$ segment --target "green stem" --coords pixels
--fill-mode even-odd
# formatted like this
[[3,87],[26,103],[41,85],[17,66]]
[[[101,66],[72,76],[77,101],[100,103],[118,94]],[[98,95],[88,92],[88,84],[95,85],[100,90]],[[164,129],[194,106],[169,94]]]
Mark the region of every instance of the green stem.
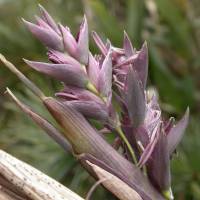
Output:
[[116,130],[124,142],[127,146],[128,149],[135,164],[137,163],[137,159],[135,154],[130,144],[122,130],[120,126],[119,125],[116,129]]

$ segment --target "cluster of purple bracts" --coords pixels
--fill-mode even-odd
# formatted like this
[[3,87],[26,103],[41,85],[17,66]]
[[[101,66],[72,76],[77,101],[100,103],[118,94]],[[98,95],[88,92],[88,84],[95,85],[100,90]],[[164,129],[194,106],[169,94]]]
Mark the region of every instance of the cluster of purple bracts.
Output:
[[[52,77],[60,81],[64,84],[64,89],[56,94],[60,102],[72,107],[84,115],[86,119],[96,119],[103,126],[110,131],[116,133],[120,131],[125,137],[120,138],[120,148],[123,149],[124,155],[127,159],[134,162],[148,177],[153,186],[168,199],[172,198],[170,192],[171,188],[170,165],[170,159],[177,145],[180,141],[188,123],[189,113],[188,108],[182,119],[175,124],[174,119],[170,118],[168,121],[163,119],[161,110],[158,103],[158,97],[154,94],[150,94],[146,88],[148,69],[148,50],[145,42],[139,51],[134,49],[127,34],[124,32],[124,37],[123,48],[117,48],[113,46],[109,40],[104,43],[95,31],[92,35],[100,51],[100,55],[92,55],[89,49],[88,26],[86,17],[84,17],[76,38],[72,34],[69,28],[60,24],[56,24],[49,14],[40,6],[41,17],[36,17],[36,24],[31,23],[24,20],[24,22],[33,35],[41,41],[47,48],[50,63],[39,62],[24,60],[27,64],[36,70]],[[134,153],[135,159],[133,159],[130,150],[130,146]],[[129,142],[124,141],[125,138]],[[130,145],[128,149],[127,143]]]

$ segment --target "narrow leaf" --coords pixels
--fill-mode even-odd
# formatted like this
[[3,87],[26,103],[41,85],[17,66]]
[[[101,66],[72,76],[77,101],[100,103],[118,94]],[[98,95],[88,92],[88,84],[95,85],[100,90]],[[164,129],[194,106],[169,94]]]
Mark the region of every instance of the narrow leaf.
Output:
[[43,19],[49,26],[59,34],[60,32],[58,28],[58,27],[53,19],[49,14],[44,8],[43,6],[39,4],[40,11]]
[[85,117],[98,120],[105,122],[107,122],[109,116],[108,115],[108,110],[105,104],[100,104],[93,101],[75,100],[71,101],[67,101],[64,103],[72,107],[84,115]]
[[6,90],[8,94],[21,110],[25,113],[40,127],[55,141],[66,151],[68,152],[72,152],[72,148],[68,141],[67,140],[63,135],[63,134],[58,131],[52,124],[42,117],[33,111],[27,106],[18,100],[11,91],[7,88],[7,90]]
[[106,55],[108,51],[105,44],[103,42],[98,34],[94,31],[93,30],[92,35],[94,40],[97,46],[100,50],[103,55],[106,56]]
[[150,158],[147,163],[147,173],[151,182],[161,193],[169,190],[171,183],[170,163],[170,159],[168,150],[167,137],[164,132],[163,127],[161,127],[158,140],[156,144],[152,154]]
[[146,88],[147,79],[148,73],[148,52],[147,43],[145,42],[142,47],[138,54],[137,58],[133,61],[133,68],[136,72],[137,71],[139,78],[142,82],[144,88]]
[[127,75],[127,81],[126,85],[127,89],[125,100],[127,104],[127,108],[133,125],[135,127],[137,127],[143,123],[145,117],[146,105],[144,93],[144,90],[140,80],[136,71],[133,71],[133,69],[131,67]]
[[32,61],[24,60],[29,66],[38,71],[48,75],[67,84],[81,87],[85,87],[85,86],[87,82],[87,78],[86,74],[82,68],[80,67],[76,67],[69,64],[52,64],[48,63],[36,62]]
[[100,70],[98,83],[98,87],[100,92],[104,97],[108,97],[111,92],[112,84],[112,67],[111,52],[109,51],[104,60],[102,66]]
[[94,85],[96,88],[98,85],[98,79],[99,73],[100,71],[99,66],[97,62],[91,53],[89,53],[89,60],[87,68],[88,75],[90,80]]
[[55,32],[53,30],[45,28],[39,26],[29,22],[23,19],[23,21],[32,34],[38,39],[45,45],[50,48],[57,50],[63,50],[63,45],[61,37]]
[[172,154],[176,148],[177,146],[180,142],[187,127],[189,120],[189,109],[188,107],[184,115],[180,121],[173,127],[167,136],[168,144],[168,149],[170,154]]
[[41,99],[43,99],[45,96],[41,90],[31,81],[23,74],[10,62],[7,60],[6,59],[1,53],[0,55],[0,59],[8,69],[18,77],[32,92]]
[[133,48],[132,44],[128,35],[124,30],[124,41],[123,46],[125,53],[126,56],[129,57],[133,55],[134,53],[135,55],[135,52]]
[[71,33],[69,28],[62,26],[64,25],[59,24],[59,28],[61,32],[63,41],[64,48],[67,52],[69,54],[75,58],[76,58],[77,54],[77,43],[75,39]]
[[88,25],[87,20],[85,15],[82,23],[80,27],[80,31],[78,35],[77,51],[77,55],[76,57],[82,64],[86,65],[88,64],[89,50],[89,42],[88,29]]

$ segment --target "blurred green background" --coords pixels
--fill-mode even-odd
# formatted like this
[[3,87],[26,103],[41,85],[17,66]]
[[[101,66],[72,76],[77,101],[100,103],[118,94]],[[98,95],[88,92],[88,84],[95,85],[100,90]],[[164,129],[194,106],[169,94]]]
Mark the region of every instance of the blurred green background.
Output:
[[[49,1],[45,0],[0,0],[0,51],[31,79],[36,82],[47,95],[51,95],[62,86],[30,69],[23,63],[22,58],[26,58],[36,60],[42,60],[46,59],[45,48],[36,40],[32,36],[25,28],[22,23],[21,16],[28,20],[33,20],[33,16],[38,13],[37,7],[38,3],[42,4],[56,20],[68,25],[74,33],[77,31],[83,15],[85,12],[89,20],[90,30],[96,30],[105,40],[107,37],[117,46],[121,47],[123,38],[123,30],[127,31],[135,47],[140,48],[145,39],[148,43],[150,59],[149,60],[149,87],[153,87],[157,89],[159,93],[161,106],[166,116],[174,116],[178,118],[183,114],[188,105],[191,111],[190,124],[183,140],[179,147],[178,154],[172,162],[173,191],[175,195],[175,199],[182,200],[196,200],[200,199],[200,158],[199,154],[200,144],[200,88],[200,0],[53,0]],[[38,99],[33,96],[23,85],[23,84],[0,63],[0,148],[31,164],[46,173],[60,181],[84,197],[87,193],[94,182],[71,155],[67,154],[47,136],[10,101],[4,93],[6,87],[10,87],[21,100],[27,104],[32,106],[36,111],[49,118]],[[114,197],[99,186],[92,198],[96,200],[107,199],[114,199]],[[93,52],[98,52],[92,40],[91,41],[91,48]]]

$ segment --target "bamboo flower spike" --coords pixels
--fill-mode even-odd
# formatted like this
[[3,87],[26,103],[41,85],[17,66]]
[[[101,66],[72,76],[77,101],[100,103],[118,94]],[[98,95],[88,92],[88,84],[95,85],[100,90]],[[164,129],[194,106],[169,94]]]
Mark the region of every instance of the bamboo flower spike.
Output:
[[[189,118],[189,108],[180,121],[176,123],[172,119],[166,120],[162,117],[162,112],[158,103],[158,98],[156,94],[150,95],[146,89],[148,70],[148,50],[146,41],[140,50],[134,49],[128,36],[124,31],[124,37],[123,48],[114,47],[108,39],[105,44],[95,31],[93,37],[100,51],[100,55],[93,55],[89,50],[88,27],[87,20],[85,16],[80,26],[80,30],[76,37],[73,36],[69,28],[55,22],[44,8],[40,6],[41,17],[36,17],[36,24],[31,23],[23,20],[29,31],[47,47],[49,63],[24,60],[32,68],[62,82],[65,87],[60,91],[56,92],[56,98],[49,97],[45,97],[38,87],[22,74],[9,62],[1,55],[0,58],[4,64],[22,80],[43,102],[46,107],[55,119],[62,129],[64,139],[69,141],[73,151],[82,164],[95,176],[94,169],[89,166],[87,161],[98,166],[114,175],[128,185],[139,194],[142,199],[147,200],[154,199],[161,200],[165,199],[169,200],[173,199],[171,187],[170,160],[178,144],[181,140],[187,126]],[[98,130],[90,124],[90,119],[95,120],[112,133],[118,133],[120,136],[120,143],[123,154],[112,148],[100,135],[101,130]],[[23,111],[30,115],[37,124],[39,119],[44,120],[38,115],[16,100],[12,93],[8,91]],[[48,122],[45,128],[53,132],[54,139],[63,146],[61,142],[61,137],[55,137],[55,131]],[[105,186],[109,190],[115,194],[114,188]]]

